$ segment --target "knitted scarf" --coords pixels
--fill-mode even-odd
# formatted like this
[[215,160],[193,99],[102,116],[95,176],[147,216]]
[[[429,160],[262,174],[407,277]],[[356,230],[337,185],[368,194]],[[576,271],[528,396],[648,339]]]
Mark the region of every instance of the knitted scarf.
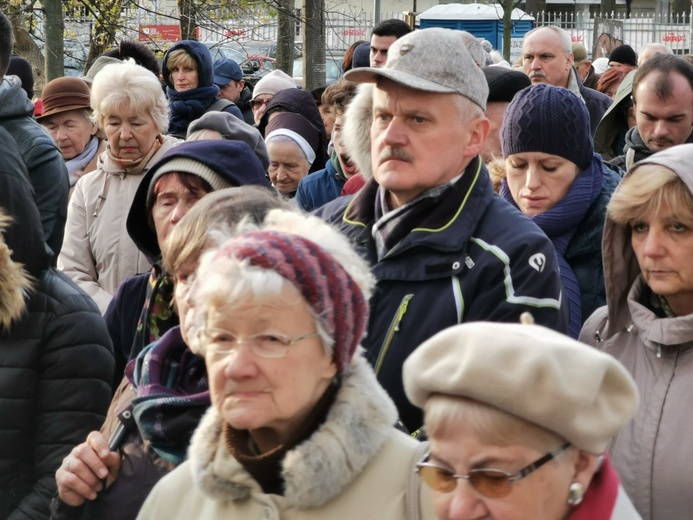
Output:
[[219,88],[215,85],[207,87],[200,87],[190,90],[182,92],[178,92],[168,86],[166,90],[169,101],[170,110],[168,134],[176,136],[185,136],[188,127],[191,122],[201,117],[206,111],[217,99],[219,92]]
[[66,161],[66,167],[68,171],[70,186],[74,186],[79,178],[85,173],[90,173],[82,170],[90,163],[97,153],[99,146],[99,139],[93,135],[84,150],[80,155]]
[[[569,335],[577,340],[582,326],[581,291],[575,273],[564,257],[569,244],[576,232],[579,225],[585,217],[590,207],[600,194],[604,182],[603,163],[600,157],[595,154],[590,167],[580,173],[575,180],[567,194],[552,208],[531,218],[544,232],[552,242],[557,254],[560,273],[569,303],[570,318]],[[505,178],[501,186],[500,195],[516,207],[518,207],[510,192]]]
[[175,327],[163,336],[159,341],[148,346],[128,367],[126,374],[136,388],[137,396],[132,402],[134,417],[143,439],[149,442],[158,455],[163,459],[177,465],[184,461],[191,437],[201,418],[210,404],[210,396],[204,359],[193,354],[182,339],[179,327]]

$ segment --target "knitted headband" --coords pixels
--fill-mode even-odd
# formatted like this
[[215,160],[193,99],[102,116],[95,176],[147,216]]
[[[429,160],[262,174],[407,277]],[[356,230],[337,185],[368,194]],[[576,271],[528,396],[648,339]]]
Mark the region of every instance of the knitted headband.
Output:
[[216,255],[231,255],[240,260],[247,260],[252,265],[268,270],[274,271],[294,285],[306,300],[335,342],[333,350],[333,357],[340,375],[346,370],[365,332],[369,313],[368,304],[360,288],[351,276],[334,257],[313,242],[301,236],[274,231],[257,231],[228,240]]

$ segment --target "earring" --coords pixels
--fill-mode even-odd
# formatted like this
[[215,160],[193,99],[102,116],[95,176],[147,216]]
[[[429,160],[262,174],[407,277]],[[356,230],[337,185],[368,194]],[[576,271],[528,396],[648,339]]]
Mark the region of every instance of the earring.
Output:
[[569,491],[568,504],[573,507],[575,507],[581,503],[584,497],[585,489],[582,483],[578,482],[574,482],[570,484]]

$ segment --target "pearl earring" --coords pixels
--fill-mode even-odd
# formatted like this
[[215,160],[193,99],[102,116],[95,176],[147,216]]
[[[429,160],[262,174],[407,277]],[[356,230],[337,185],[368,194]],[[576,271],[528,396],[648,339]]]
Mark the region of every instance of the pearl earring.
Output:
[[584,497],[585,489],[582,483],[578,482],[574,482],[570,484],[569,491],[568,504],[573,507],[575,507],[581,503]]

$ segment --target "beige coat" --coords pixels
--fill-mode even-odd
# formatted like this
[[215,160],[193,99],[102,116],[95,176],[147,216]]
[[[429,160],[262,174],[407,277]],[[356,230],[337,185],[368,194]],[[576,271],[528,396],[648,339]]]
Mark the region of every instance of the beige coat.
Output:
[[58,260],[58,267],[94,299],[103,314],[121,282],[126,278],[150,270],[151,264],[145,255],[139,251],[127,233],[126,222],[132,201],[144,173],[161,158],[164,153],[180,141],[170,137],[164,137],[164,141],[157,153],[152,156],[143,169],[127,173],[104,153],[99,156],[97,169],[80,178],[76,184],[70,200],[63,244]]
[[[607,297],[607,306],[596,311],[584,325],[579,339],[612,355],[625,365],[635,379],[641,396],[641,405],[633,421],[616,436],[608,449],[626,491],[644,520],[673,520],[693,517],[693,444],[690,440],[693,421],[693,315],[673,318],[659,318],[641,302],[643,293],[648,290],[631,246],[628,230],[607,219],[603,242],[603,255]],[[693,158],[693,145],[683,145],[673,160],[660,160],[655,155],[637,164],[662,163],[676,172],[693,193],[693,172],[690,168]]]
[[[282,496],[264,493],[258,484],[230,454],[224,444],[221,419],[214,407],[210,408],[194,435],[189,452],[189,459],[157,484],[141,510],[138,519],[184,520],[229,519],[260,520],[406,520],[410,518],[434,519],[433,509],[428,489],[422,486],[414,472],[414,466],[424,446],[394,428],[396,413],[393,403],[376,381],[374,374],[363,358],[359,356],[349,368],[325,422],[311,437],[286,455],[283,465],[286,492]],[[409,516],[404,506],[407,499],[421,496],[421,516]],[[405,492],[412,482],[411,492]]]

